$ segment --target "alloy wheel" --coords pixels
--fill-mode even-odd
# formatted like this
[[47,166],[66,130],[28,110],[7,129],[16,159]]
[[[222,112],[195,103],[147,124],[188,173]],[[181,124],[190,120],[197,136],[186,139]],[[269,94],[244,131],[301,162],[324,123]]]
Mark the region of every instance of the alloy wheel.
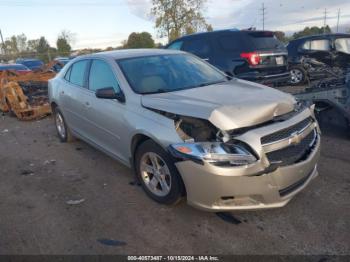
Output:
[[140,170],[143,181],[147,188],[155,195],[161,197],[168,195],[171,189],[171,177],[169,169],[165,161],[157,154],[152,152],[148,152],[143,155],[140,162]]
[[66,136],[66,131],[65,124],[63,118],[61,114],[57,112],[56,114],[55,123],[56,121],[56,126],[58,133],[61,136],[59,137],[65,138]]
[[301,82],[302,82],[303,78],[303,72],[299,69],[295,68],[291,70],[290,69],[291,81],[293,84],[297,84]]

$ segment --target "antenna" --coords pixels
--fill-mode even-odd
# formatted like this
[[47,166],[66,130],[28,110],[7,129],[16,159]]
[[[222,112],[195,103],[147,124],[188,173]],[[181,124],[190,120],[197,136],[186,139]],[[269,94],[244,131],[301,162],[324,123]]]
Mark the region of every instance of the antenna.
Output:
[[4,43],[3,36],[0,28],[0,36],[2,43],[2,47],[1,50],[2,48],[4,53],[6,56],[6,48]]

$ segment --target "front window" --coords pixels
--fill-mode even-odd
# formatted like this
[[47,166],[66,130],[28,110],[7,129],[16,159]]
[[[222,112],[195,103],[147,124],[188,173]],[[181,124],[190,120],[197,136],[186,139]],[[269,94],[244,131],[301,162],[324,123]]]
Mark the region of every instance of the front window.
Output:
[[134,92],[141,94],[146,94],[168,92],[194,88],[221,82],[228,81],[225,75],[219,71],[208,65],[200,59],[191,55],[181,54],[176,54],[172,55],[160,55],[116,60],[122,70]]
[[339,38],[335,40],[335,47],[336,51],[346,53],[346,54],[350,54],[350,38]]
[[120,92],[119,86],[116,78],[110,66],[103,61],[99,60],[93,60],[90,71],[89,80],[89,89],[93,91],[104,88],[110,88],[112,87],[116,92]]

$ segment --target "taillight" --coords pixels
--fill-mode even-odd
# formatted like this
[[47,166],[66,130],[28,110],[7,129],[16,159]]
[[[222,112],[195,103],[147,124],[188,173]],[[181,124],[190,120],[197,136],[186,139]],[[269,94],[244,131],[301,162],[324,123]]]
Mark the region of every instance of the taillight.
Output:
[[240,56],[241,58],[245,58],[248,62],[249,64],[254,66],[259,64],[261,60],[259,53],[255,52],[251,52],[247,53],[241,53]]

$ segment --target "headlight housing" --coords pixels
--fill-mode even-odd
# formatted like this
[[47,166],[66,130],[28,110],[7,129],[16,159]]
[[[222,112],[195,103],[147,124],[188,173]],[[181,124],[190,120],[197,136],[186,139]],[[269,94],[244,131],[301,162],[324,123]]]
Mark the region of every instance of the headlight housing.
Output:
[[214,142],[198,142],[196,143],[182,143],[172,144],[170,147],[170,151],[172,155],[178,158],[192,160],[196,162],[201,163],[207,162],[219,166],[242,166],[251,164],[257,161],[257,158],[251,153],[243,146],[239,144],[232,143]]

